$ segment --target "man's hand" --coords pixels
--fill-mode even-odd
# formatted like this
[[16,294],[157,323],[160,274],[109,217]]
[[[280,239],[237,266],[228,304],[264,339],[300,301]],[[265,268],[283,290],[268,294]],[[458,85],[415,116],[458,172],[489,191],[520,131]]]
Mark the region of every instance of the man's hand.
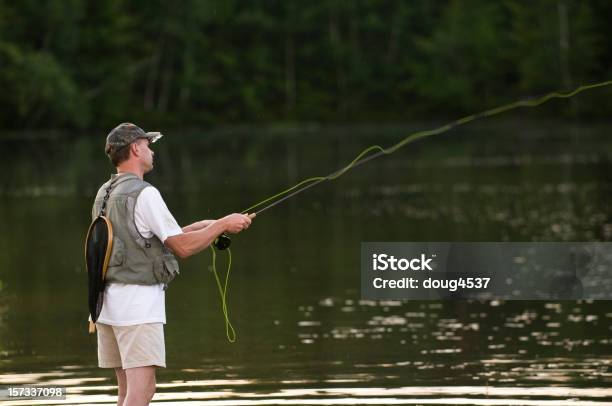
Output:
[[251,219],[255,217],[255,214],[246,215],[238,213],[234,213],[224,217],[222,220],[225,223],[227,232],[234,234],[238,233],[248,228],[251,223]]

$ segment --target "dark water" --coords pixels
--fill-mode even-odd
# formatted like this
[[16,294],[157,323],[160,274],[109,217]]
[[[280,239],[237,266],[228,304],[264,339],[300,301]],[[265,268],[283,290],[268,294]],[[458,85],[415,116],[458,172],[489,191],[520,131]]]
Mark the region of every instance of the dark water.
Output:
[[[336,181],[323,184],[259,216],[248,231],[234,238],[229,295],[230,316],[239,337],[235,344],[228,344],[208,251],[182,262],[182,276],[167,290],[167,369],[159,370],[157,400],[181,405],[340,404],[465,404],[601,405],[612,402],[612,303],[580,301],[542,302],[375,302],[360,300],[359,258],[361,241],[610,241],[612,237],[612,151],[611,124],[530,122],[517,118],[468,126],[415,144],[359,168]],[[112,170],[103,154],[103,133],[77,137],[59,133],[36,139],[22,133],[0,142],[0,384],[67,385],[69,404],[112,404],[116,391],[113,373],[97,368],[95,337],[87,335],[83,241],[94,193]],[[387,147],[414,130],[429,128],[439,123],[423,123],[410,126],[343,128],[288,128],[171,132],[156,145],[155,171],[146,178],[158,187],[181,225],[238,211],[306,177],[327,174],[347,163],[364,147],[376,142]]]

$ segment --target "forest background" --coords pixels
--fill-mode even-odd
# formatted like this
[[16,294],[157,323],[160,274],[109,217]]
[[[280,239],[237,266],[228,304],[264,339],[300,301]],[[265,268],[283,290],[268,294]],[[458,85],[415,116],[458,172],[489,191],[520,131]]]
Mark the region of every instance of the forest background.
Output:
[[[234,124],[404,122],[416,119],[455,117],[521,98],[612,78],[612,23],[612,1],[541,0],[339,1],[153,1],[149,0],[79,1],[0,1],[0,130],[107,129],[125,120],[156,126],[185,128]],[[605,97],[579,103],[555,103],[533,113],[546,116],[606,117],[612,107],[612,98]]]

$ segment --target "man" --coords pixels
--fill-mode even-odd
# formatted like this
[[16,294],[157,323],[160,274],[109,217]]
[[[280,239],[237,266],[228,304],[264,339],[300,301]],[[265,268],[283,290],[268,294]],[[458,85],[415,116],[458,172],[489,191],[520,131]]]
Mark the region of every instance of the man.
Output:
[[102,310],[96,322],[98,341],[98,358],[100,368],[115,368],[118,384],[118,406],[133,406],[148,405],[155,392],[155,367],[165,367],[165,351],[163,327],[165,323],[165,288],[178,272],[178,264],[173,254],[185,259],[207,248],[222,232],[237,233],[249,227],[251,216],[235,213],[218,220],[203,220],[181,228],[169,211],[158,190],[143,180],[144,175],[153,169],[154,153],[149,146],[163,136],[159,133],[146,132],[132,123],[123,123],[112,130],[107,137],[105,151],[118,172],[99,189],[91,215],[95,218],[106,201],[105,212],[113,227],[113,246],[106,275],[106,286]]

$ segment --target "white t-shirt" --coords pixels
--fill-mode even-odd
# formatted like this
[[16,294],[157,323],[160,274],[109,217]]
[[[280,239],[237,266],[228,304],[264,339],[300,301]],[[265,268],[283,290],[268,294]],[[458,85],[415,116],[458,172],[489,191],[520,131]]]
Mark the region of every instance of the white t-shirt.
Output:
[[[165,292],[162,284],[152,285],[138,285],[118,283],[111,283],[106,285],[103,306],[97,321],[104,324],[119,326],[125,326],[139,324],[160,322],[166,324],[165,305]],[[166,238],[182,233],[182,230],[168,209],[160,193],[155,187],[149,186],[142,190],[135,205],[135,221],[137,229],[143,237],[148,238],[155,236],[164,242]]]

